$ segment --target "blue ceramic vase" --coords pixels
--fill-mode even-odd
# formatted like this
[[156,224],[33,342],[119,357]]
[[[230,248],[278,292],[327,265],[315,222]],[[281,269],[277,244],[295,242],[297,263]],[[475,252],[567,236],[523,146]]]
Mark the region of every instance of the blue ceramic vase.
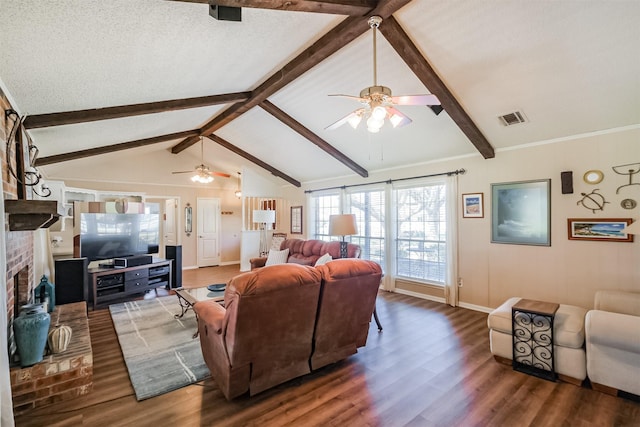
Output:
[[21,367],[28,367],[42,361],[47,339],[50,322],[50,315],[44,309],[42,304],[24,305],[19,316],[14,319],[13,324],[14,334]]

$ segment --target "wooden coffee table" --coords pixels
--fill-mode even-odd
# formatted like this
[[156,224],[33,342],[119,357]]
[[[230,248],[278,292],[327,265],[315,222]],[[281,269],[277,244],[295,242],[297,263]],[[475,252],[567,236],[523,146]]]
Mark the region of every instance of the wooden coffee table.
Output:
[[[174,316],[176,319],[184,316],[189,309],[193,309],[193,307],[197,302],[209,300],[215,301],[219,303],[224,303],[224,290],[216,291],[212,291],[206,287],[190,288],[179,288],[175,290],[181,309],[181,313]],[[198,335],[197,330],[193,336],[195,339]]]

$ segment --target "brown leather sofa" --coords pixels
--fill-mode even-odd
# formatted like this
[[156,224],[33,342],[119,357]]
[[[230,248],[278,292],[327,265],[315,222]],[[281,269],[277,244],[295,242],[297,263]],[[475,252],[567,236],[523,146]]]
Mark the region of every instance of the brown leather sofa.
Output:
[[380,266],[372,261],[357,259],[339,259],[318,267],[302,266],[294,263],[269,266],[237,276],[229,281],[225,293],[225,307],[212,301],[199,301],[193,306],[198,318],[198,329],[204,359],[213,377],[228,400],[248,392],[253,395],[356,353],[358,348],[365,345],[377,293],[382,274]]
[[[289,249],[288,263],[297,263],[297,264],[314,266],[318,259],[323,255],[328,253],[334,259],[340,258],[340,242],[336,241],[327,242],[322,240],[286,239],[280,244],[280,250]],[[359,245],[347,243],[347,258],[359,258],[361,253],[361,249]],[[264,267],[267,259],[267,257],[250,258],[251,270]]]

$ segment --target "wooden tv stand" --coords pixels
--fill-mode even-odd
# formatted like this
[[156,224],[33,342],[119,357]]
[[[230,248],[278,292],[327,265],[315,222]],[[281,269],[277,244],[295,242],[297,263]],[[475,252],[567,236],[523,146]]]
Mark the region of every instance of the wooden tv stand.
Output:
[[124,299],[128,296],[145,292],[145,291],[156,288],[170,286],[171,282],[172,268],[172,260],[154,259],[153,263],[132,267],[116,268],[92,268],[88,270],[89,281],[91,285],[93,308],[95,310],[97,306],[113,302]]

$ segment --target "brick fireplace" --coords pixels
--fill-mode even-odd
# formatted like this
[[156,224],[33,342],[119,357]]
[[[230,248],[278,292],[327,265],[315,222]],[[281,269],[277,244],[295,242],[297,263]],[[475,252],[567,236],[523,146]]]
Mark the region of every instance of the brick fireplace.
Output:
[[[22,368],[13,362],[10,371],[14,410],[17,414],[39,406],[89,393],[92,388],[93,360],[85,302],[57,306],[51,314],[52,327],[57,323],[69,325],[73,330],[71,342],[66,352],[54,355],[46,355],[43,361],[31,367]],[[33,291],[37,284],[34,275],[34,231],[9,231],[6,213],[5,216],[6,271],[5,276],[6,288],[1,292],[6,292],[7,314],[7,332],[10,361],[15,362],[16,347],[13,332],[13,319],[19,315],[20,306],[33,301]],[[15,144],[10,144],[7,154],[7,143],[13,122],[13,118],[7,118],[5,111],[12,107],[0,88],[0,157],[4,200],[26,198],[15,177],[7,165],[8,158],[13,171],[17,171],[16,165]]]

